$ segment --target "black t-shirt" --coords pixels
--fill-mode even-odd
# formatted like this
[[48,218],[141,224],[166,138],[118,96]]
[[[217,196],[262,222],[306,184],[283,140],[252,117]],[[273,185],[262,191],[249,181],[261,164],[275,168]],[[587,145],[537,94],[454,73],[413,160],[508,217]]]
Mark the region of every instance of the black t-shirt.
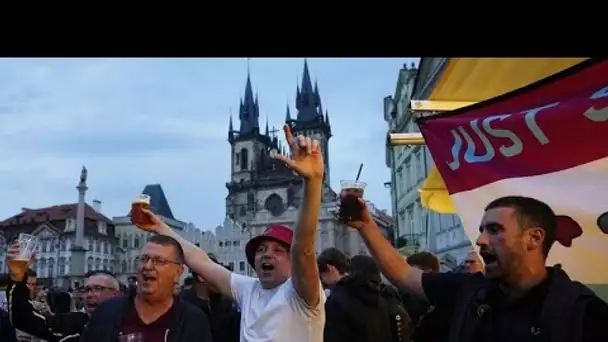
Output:
[[[502,342],[549,341],[548,332],[543,332],[540,328],[540,315],[550,284],[550,277],[516,300],[507,302],[497,287],[493,287],[486,281],[481,273],[474,274],[452,273],[425,273],[422,279],[423,288],[426,295],[432,305],[453,311],[461,289],[465,286],[473,286],[477,285],[485,287],[486,294],[484,303],[489,307],[481,317],[474,335],[474,342]],[[608,330],[604,327],[608,321],[608,305],[599,299],[588,305],[584,318],[582,342],[603,342],[608,341]]]

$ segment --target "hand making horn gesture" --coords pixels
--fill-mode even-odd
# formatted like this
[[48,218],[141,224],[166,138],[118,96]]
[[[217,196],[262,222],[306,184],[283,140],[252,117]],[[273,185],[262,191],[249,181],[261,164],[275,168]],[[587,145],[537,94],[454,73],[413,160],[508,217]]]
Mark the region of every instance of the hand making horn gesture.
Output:
[[271,153],[271,157],[278,159],[285,163],[288,167],[307,180],[323,179],[324,167],[323,157],[319,147],[319,142],[308,137],[301,136],[293,137],[290,125],[285,123],[284,128],[285,137],[290,149],[290,157],[284,156],[276,152]]

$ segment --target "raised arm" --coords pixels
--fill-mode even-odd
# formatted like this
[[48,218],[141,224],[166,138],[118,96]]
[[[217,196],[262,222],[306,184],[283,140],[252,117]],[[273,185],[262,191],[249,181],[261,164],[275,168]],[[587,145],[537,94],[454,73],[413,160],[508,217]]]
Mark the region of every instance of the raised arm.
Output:
[[299,296],[307,305],[314,307],[319,303],[321,289],[316,258],[316,249],[315,244],[322,191],[324,164],[318,141],[300,136],[294,139],[290,127],[287,123],[284,127],[286,140],[290,146],[291,158],[277,154],[272,156],[281,160],[289,167],[304,178],[304,192],[303,201],[295,227],[293,240],[291,246],[292,282],[295,290]]
[[8,310],[11,322],[15,328],[26,333],[45,340],[51,342],[59,341],[65,337],[63,332],[58,330],[45,316],[43,313],[36,309],[30,300],[30,293],[27,284],[27,270],[33,263],[33,258],[26,264],[10,262],[15,258],[19,251],[19,245],[16,243],[9,248],[6,259],[9,266],[9,283],[6,291]]
[[358,230],[364,241],[378,265],[381,271],[394,285],[402,288],[411,293],[424,296],[424,291],[422,285],[422,276],[423,272],[417,268],[411,267],[397,250],[393,248],[377,226],[370,213],[364,200],[358,199],[362,207],[362,221],[350,221],[346,223],[350,227]]
[[144,230],[154,232],[158,234],[170,236],[179,242],[183,249],[186,263],[188,267],[194,271],[212,285],[219,289],[222,294],[231,298],[233,297],[230,286],[230,280],[231,272],[225,268],[211,260],[205,251],[184,239],[152,212],[143,208],[142,210],[152,224],[138,227]]

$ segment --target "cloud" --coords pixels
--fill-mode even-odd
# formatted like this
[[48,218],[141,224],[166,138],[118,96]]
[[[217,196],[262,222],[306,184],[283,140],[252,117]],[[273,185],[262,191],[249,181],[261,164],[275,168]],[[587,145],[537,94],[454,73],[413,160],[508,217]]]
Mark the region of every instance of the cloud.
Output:
[[[226,182],[230,179],[230,147],[227,141],[228,120],[231,113],[238,128],[238,99],[243,95],[247,67],[245,59],[3,59],[0,63],[0,186],[4,190],[0,196],[0,217],[4,218],[15,214],[23,207],[35,207],[77,201],[76,185],[83,164],[89,169],[88,202],[95,198],[103,201],[103,213],[109,216],[124,215],[132,199],[149,183],[160,183],[165,191],[175,215],[204,229],[211,229],[222,222],[225,211]],[[387,124],[383,121],[382,98],[393,93],[398,72],[405,59],[309,59],[311,75],[318,81],[324,108],[328,109],[333,135],[329,146],[332,184],[337,190],[340,179],[353,178],[361,161],[365,164],[362,177],[370,184],[365,194],[380,207],[390,208],[390,193],[382,186],[391,176],[384,162],[384,142]],[[252,59],[251,66],[253,89],[259,93],[260,109],[260,126],[264,128],[267,118],[271,126],[279,128],[284,120],[286,103],[290,105],[292,115],[296,114],[294,103],[296,86],[301,79],[303,59]]]

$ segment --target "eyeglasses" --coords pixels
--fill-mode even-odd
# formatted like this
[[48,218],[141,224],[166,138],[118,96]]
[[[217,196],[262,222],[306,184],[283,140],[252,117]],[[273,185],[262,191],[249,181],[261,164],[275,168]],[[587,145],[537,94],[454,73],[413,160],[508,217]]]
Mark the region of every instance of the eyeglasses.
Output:
[[179,263],[159,257],[151,257],[147,255],[141,255],[138,260],[140,265],[146,265],[150,260],[153,266],[165,266],[169,264],[173,264],[180,265],[180,263]]
[[116,290],[116,289],[109,287],[98,285],[90,285],[92,286],[87,286],[83,288],[85,294],[89,292],[90,291],[94,293],[99,293],[105,290],[117,291]]

